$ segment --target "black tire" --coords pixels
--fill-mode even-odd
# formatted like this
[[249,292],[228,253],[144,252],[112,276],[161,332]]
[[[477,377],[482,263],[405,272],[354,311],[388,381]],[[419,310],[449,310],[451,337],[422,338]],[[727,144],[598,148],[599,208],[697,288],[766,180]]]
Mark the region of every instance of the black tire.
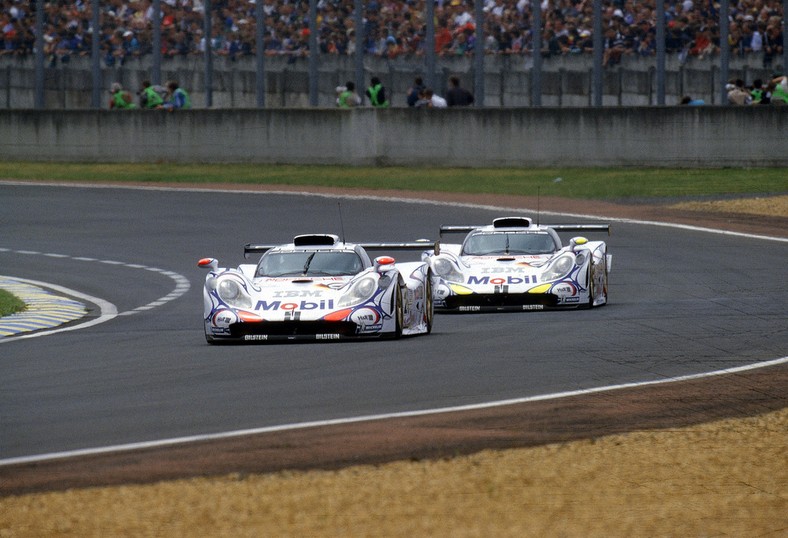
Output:
[[402,333],[404,321],[404,317],[402,293],[402,289],[401,284],[397,283],[394,292],[395,310],[394,314],[396,323],[394,336],[396,340],[402,338]]
[[609,300],[608,295],[608,274],[607,265],[606,261],[603,268],[604,274],[604,284],[603,288],[604,292],[604,298],[605,300],[603,304],[607,305]]
[[588,287],[589,297],[588,302],[586,307],[590,309],[594,307],[595,286],[592,271],[590,266],[589,268]]
[[[596,292],[594,280],[591,274],[589,274],[589,295],[588,308],[594,308],[594,299]],[[601,270],[603,271],[604,279],[604,284],[603,286],[605,301],[602,305],[607,304],[608,297],[607,296],[607,269],[606,264],[607,263],[603,262]]]
[[431,276],[432,275],[428,274],[425,286],[425,319],[427,327],[427,334],[430,334],[433,326],[434,310],[432,291]]

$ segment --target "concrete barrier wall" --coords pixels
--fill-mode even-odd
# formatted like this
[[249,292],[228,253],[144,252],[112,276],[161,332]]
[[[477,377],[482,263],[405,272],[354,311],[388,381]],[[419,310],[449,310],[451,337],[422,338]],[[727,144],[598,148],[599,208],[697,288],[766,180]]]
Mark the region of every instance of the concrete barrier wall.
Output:
[[[590,106],[593,62],[591,55],[571,55],[545,59],[542,76],[542,106]],[[656,75],[654,58],[624,57],[621,64],[606,69],[603,78],[603,106],[640,106],[656,104]],[[532,106],[531,67],[524,56],[487,56],[485,60],[485,107]],[[92,74],[90,58],[74,57],[67,63],[57,62],[45,68],[45,108],[52,110],[91,108]],[[707,104],[719,104],[721,83],[717,57],[680,63],[674,54],[666,62],[666,105],[677,104],[685,94],[705,100]],[[267,57],[265,63],[266,93],[265,108],[307,107],[309,103],[308,58]],[[213,63],[212,108],[256,108],[255,58],[245,57],[233,61],[218,57]],[[34,108],[35,65],[32,57],[7,56],[0,56],[0,109]],[[416,75],[424,73],[423,59],[401,57],[391,60],[368,56],[365,60],[365,82],[373,75],[380,76],[392,97],[392,106],[406,107],[406,93]],[[205,67],[200,57],[180,57],[162,61],[162,80],[175,79],[189,92],[196,108],[206,108]],[[318,80],[318,105],[324,107],[335,106],[335,87],[355,78],[355,66],[353,57],[321,56]],[[134,92],[140,87],[142,81],[151,78],[150,57],[128,61],[123,66],[101,67],[102,107],[108,108],[110,84],[117,81]],[[474,89],[474,61],[472,57],[439,58],[436,70],[436,90],[445,96],[449,77],[456,74],[467,88]],[[750,84],[755,78],[768,79],[775,68],[764,69],[759,55],[732,58],[729,71],[730,78],[741,78]]]
[[111,162],[228,162],[375,165],[478,166],[647,166],[663,167],[788,166],[788,107],[664,107],[464,109],[423,110],[411,109],[293,109],[193,110],[170,113],[162,111],[0,111],[0,160]]

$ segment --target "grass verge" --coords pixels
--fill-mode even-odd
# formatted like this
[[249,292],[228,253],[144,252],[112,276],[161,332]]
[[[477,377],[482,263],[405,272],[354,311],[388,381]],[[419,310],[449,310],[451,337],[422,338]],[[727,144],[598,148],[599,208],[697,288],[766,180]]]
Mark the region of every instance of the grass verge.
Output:
[[405,190],[472,193],[556,196],[569,198],[602,199],[667,198],[681,196],[718,196],[736,194],[777,194],[786,192],[785,178],[788,174],[787,168],[717,169],[610,168],[434,168],[318,166],[248,164],[102,163],[50,163],[4,162],[0,164],[0,178],[24,180],[53,180],[86,182],[203,183],[218,183],[282,185]]
[[25,309],[26,305],[23,301],[11,293],[4,290],[0,289],[0,317],[6,316],[12,314],[19,312]]

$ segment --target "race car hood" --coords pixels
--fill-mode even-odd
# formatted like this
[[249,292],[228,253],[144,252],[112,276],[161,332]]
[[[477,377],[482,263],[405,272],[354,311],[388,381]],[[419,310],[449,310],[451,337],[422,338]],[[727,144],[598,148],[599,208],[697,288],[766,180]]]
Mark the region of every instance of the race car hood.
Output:
[[486,292],[497,286],[506,285],[515,288],[528,289],[539,282],[539,276],[545,263],[551,259],[552,255],[531,255],[521,256],[480,256],[462,257],[462,266],[463,284],[479,292]]
[[531,270],[535,270],[541,267],[554,256],[552,253],[545,255],[525,255],[509,256],[505,255],[489,256],[464,256],[462,259],[468,270],[472,272],[480,270],[484,271],[493,270],[504,270],[508,267],[516,268],[517,272]]
[[316,320],[321,319],[327,315],[340,310],[339,301],[354,278],[350,276],[331,277],[255,278],[253,283],[257,289],[252,291],[253,304],[250,310],[265,320],[270,321],[282,320],[298,313],[299,318]]

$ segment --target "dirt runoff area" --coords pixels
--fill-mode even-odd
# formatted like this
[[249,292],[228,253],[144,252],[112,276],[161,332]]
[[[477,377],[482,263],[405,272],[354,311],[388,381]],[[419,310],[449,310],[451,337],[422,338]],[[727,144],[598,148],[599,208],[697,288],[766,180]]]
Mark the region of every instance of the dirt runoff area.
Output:
[[[480,411],[321,428],[116,455],[105,455],[0,468],[0,538],[38,536],[104,537],[109,536],[487,537],[560,536],[574,537],[733,536],[788,536],[788,365],[780,365],[713,378]],[[542,209],[679,222],[788,238],[788,195],[760,199],[683,202],[671,206],[594,204],[542,199]],[[475,195],[471,201],[513,207],[535,207],[530,199],[482,199]]]

